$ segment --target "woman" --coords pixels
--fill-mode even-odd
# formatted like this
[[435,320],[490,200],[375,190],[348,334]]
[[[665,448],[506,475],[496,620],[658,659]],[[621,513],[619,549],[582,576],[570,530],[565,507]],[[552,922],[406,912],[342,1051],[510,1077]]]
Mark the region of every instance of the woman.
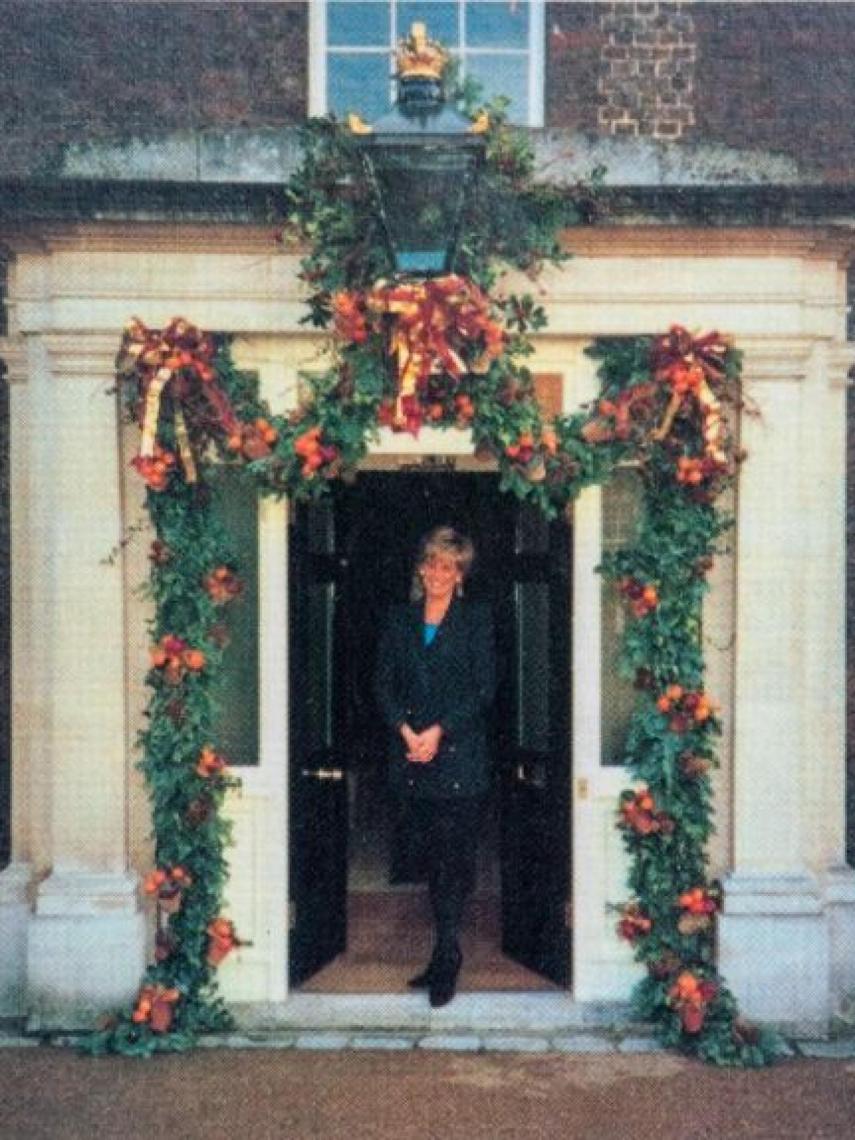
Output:
[[472,541],[449,526],[432,529],[419,543],[410,604],[393,608],[379,647],[375,686],[381,714],[392,733],[391,785],[411,808],[407,817],[419,834],[426,855],[429,893],[435,928],[434,950],[428,967],[408,983],[413,988],[428,988],[431,1006],[445,1005],[454,995],[462,959],[458,935],[464,905],[474,884],[478,829],[490,783],[485,716],[493,697],[495,669],[492,623],[488,606],[462,602],[463,583],[474,559]]

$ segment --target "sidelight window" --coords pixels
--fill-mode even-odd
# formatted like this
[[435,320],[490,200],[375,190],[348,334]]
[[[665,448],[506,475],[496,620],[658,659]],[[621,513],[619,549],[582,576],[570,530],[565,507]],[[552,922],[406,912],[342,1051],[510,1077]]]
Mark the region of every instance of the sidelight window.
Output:
[[239,558],[238,573],[242,583],[241,594],[222,608],[219,615],[219,623],[227,640],[227,647],[217,679],[217,689],[213,703],[213,737],[218,749],[232,766],[259,764],[260,736],[260,687],[258,641],[259,619],[258,492],[253,483],[241,477],[236,469],[223,467],[217,471],[212,481],[212,510],[228,535],[230,545]]
[[[612,582],[603,581],[601,608],[601,718],[602,764],[610,766],[622,764],[624,743],[635,704],[636,694],[632,680],[622,676],[619,671],[619,659],[627,617],[626,609]],[[634,467],[623,467],[615,472],[602,490],[602,551],[604,555],[633,542],[639,524],[642,502],[640,481]]]

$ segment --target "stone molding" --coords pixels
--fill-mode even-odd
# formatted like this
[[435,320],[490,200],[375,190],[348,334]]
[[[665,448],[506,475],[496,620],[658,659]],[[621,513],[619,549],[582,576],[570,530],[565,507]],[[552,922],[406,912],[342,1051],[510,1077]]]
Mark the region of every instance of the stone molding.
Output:
[[846,388],[852,385],[853,380],[850,374],[855,366],[855,343],[844,341],[830,345],[828,350],[826,380],[830,387],[837,388]]
[[106,914],[133,913],[139,910],[138,877],[132,872],[108,873],[64,870],[55,870],[40,883],[37,890],[35,912],[41,916],[98,916]]
[[114,336],[103,332],[46,333],[41,335],[47,350],[51,380],[73,379],[79,377],[91,380],[100,376],[111,377],[115,376],[115,364],[122,333],[120,328]]
[[808,337],[792,338],[769,337],[764,339],[754,338],[740,338],[739,347],[744,353],[742,378],[746,383],[793,382],[804,382],[807,378],[816,341]]
[[[579,226],[566,229],[561,237],[568,252],[605,257],[618,256],[684,255],[702,259],[712,256],[742,259],[749,256],[814,256],[822,258],[850,258],[855,248],[855,233],[830,226],[781,226],[745,225],[719,226],[713,229],[676,222],[671,224],[647,224],[641,221],[635,224]],[[102,222],[79,221],[30,223],[27,228],[2,236],[19,255],[67,252],[92,252],[240,253],[267,254],[277,259],[301,256],[305,248],[298,243],[285,250],[276,243],[277,227],[250,223],[197,223],[190,220],[178,224],[155,221],[130,220],[120,223],[110,220]]]
[[28,863],[12,861],[0,874],[0,928],[2,932],[2,953],[0,957],[0,1017],[19,1017],[26,1012],[26,996],[28,929],[31,911],[30,898],[33,882],[33,867]]
[[825,1036],[832,1007],[829,924],[817,879],[809,874],[771,874],[737,870],[723,879],[724,905],[718,928],[719,968],[738,998],[745,1016],[806,1037]]
[[24,384],[28,378],[28,359],[26,341],[22,336],[8,336],[0,339],[0,358],[6,363],[6,379],[9,384]]
[[34,878],[32,865],[26,862],[13,860],[0,873],[0,906],[16,903],[28,903]]
[[729,916],[742,915],[820,915],[824,909],[818,879],[807,872],[786,874],[760,873],[737,870],[724,877],[725,907],[723,912]]

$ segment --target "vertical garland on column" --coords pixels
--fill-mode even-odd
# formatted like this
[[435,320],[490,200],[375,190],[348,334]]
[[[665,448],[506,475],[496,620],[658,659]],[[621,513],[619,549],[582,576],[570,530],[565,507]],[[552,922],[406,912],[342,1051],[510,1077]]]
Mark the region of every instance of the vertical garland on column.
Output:
[[[716,336],[694,339],[679,328],[664,338],[600,341],[589,352],[600,360],[603,391],[596,418],[582,431],[594,440],[632,442],[643,490],[642,518],[633,542],[604,558],[600,570],[621,594],[630,615],[621,652],[621,666],[639,692],[622,759],[636,786],[621,793],[617,819],[630,860],[628,885],[633,896],[623,907],[617,927],[648,971],[633,993],[638,1014],[653,1023],[664,1043],[719,1064],[762,1065],[780,1053],[780,1038],[739,1018],[735,1000],[718,973],[715,958],[715,922],[722,900],[718,884],[709,880],[707,846],[714,825],[710,770],[716,765],[714,741],[722,734],[717,705],[705,691],[702,637],[702,605],[719,539],[733,521],[715,502],[732,480],[737,455],[723,417],[723,403],[739,406],[739,355]],[[649,410],[659,406],[650,427]],[[635,411],[623,419],[621,407]]]
[[200,1032],[225,1028],[232,1022],[216,988],[215,969],[232,949],[242,944],[231,920],[222,913],[230,824],[220,813],[228,789],[238,786],[213,738],[217,677],[228,638],[222,610],[241,593],[237,559],[229,539],[212,510],[210,489],[205,479],[211,448],[224,455],[245,447],[242,460],[269,458],[275,429],[256,414],[263,410],[250,386],[232,370],[223,352],[216,356],[214,342],[185,320],[174,320],[161,335],[132,320],[127,329],[117,364],[127,411],[141,426],[141,448],[133,463],[146,485],[146,506],[155,536],[150,549],[149,595],[154,603],[147,684],[151,694],[138,744],[151,805],[155,863],[143,886],[155,907],[153,959],[145,973],[133,1008],[110,1015],[102,1029],[87,1040],[85,1048],[94,1053],[113,1051],[136,1056],[191,1047]]

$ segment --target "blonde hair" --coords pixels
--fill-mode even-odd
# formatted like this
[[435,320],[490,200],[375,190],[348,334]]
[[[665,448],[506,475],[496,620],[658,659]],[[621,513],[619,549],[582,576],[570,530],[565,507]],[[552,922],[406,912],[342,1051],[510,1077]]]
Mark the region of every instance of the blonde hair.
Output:
[[463,578],[467,577],[476,556],[474,546],[470,538],[450,526],[444,525],[434,528],[425,534],[419,542],[411,583],[410,597],[412,601],[421,601],[424,596],[424,589],[418,570],[431,558],[438,555],[450,556],[454,559]]

